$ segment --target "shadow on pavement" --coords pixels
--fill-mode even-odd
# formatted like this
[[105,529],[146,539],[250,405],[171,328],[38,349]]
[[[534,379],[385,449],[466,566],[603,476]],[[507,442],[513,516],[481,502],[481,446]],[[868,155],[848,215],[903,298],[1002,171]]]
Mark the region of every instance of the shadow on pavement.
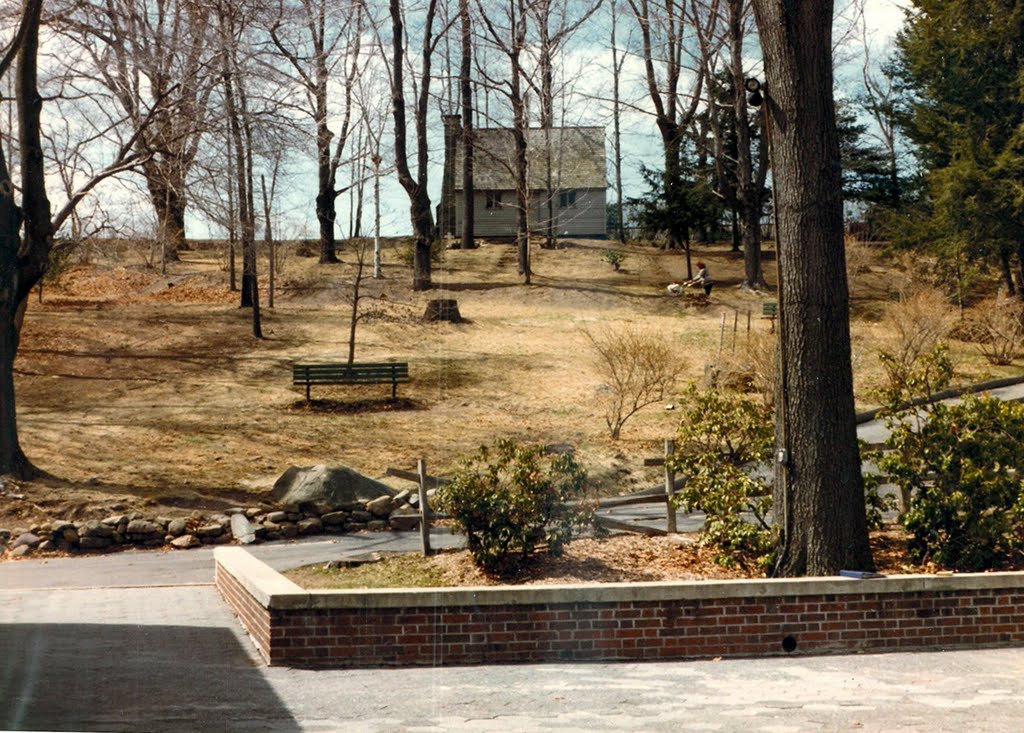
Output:
[[300,731],[299,725],[264,678],[256,664],[230,629],[181,626],[140,626],[85,624],[0,624],[0,729],[18,730],[87,731]]

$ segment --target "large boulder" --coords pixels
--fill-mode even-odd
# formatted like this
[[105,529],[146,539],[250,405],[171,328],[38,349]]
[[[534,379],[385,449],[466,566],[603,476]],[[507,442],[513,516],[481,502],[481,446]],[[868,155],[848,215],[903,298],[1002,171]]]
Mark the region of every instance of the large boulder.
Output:
[[384,484],[345,467],[330,467],[320,465],[309,467],[289,467],[276,482],[273,488],[273,495],[278,504],[297,506],[314,502],[329,505],[335,509],[347,509],[358,503],[364,503],[382,496],[394,496],[396,491]]

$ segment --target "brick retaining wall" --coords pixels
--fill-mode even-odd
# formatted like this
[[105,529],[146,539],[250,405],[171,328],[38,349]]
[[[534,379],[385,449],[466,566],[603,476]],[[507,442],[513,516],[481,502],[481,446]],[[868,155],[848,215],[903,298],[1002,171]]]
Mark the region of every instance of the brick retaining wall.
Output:
[[433,590],[305,591],[238,547],[216,549],[216,584],[269,664],[305,667],[366,667],[390,665],[444,665],[565,661],[657,660],[999,646],[1024,643],[1024,573],[997,573],[948,576],[904,576],[866,580],[831,578],[780,580],[542,586]]

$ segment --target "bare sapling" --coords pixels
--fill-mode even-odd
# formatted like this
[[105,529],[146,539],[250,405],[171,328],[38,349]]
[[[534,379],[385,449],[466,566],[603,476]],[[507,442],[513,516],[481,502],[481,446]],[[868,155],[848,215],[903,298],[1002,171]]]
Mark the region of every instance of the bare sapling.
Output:
[[665,399],[674,387],[683,369],[684,363],[673,350],[663,335],[631,325],[606,329],[600,333],[593,333],[588,330],[583,331],[591,345],[594,368],[603,382],[605,420],[611,439],[618,439],[624,424],[634,415],[645,407]]

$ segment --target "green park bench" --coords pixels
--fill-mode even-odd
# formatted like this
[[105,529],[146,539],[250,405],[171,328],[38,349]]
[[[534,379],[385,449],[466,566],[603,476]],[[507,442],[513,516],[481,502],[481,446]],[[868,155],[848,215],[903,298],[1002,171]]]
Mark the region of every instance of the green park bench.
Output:
[[774,330],[775,320],[778,316],[778,301],[765,301],[762,305],[762,318],[768,318],[771,322],[772,331]]
[[392,384],[392,399],[396,396],[398,383],[406,383],[410,381],[408,363],[398,362],[379,362],[377,363],[313,363],[293,365],[293,385],[304,385],[307,402],[310,398],[310,389],[312,385],[337,385]]

